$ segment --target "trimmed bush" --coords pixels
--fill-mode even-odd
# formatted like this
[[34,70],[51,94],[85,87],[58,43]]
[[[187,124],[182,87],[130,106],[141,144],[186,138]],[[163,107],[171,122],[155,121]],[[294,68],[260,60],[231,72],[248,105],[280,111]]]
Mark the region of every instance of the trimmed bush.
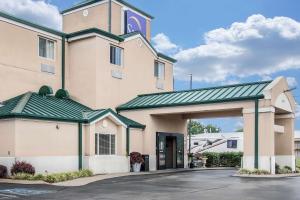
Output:
[[6,178],[8,174],[7,175],[8,172],[7,167],[2,165],[0,165],[0,178]]
[[30,164],[26,162],[22,161],[23,162],[18,161],[14,163],[11,169],[11,174],[14,175],[21,173],[29,174],[34,175],[35,173],[35,168]]
[[93,172],[89,170],[82,170],[80,171],[64,173],[58,173],[46,175],[45,176],[41,174],[34,175],[26,173],[18,173],[12,176],[13,179],[20,180],[27,180],[31,181],[42,180],[49,183],[53,183],[62,182],[79,178],[84,177],[89,177],[93,175]]
[[241,159],[243,155],[243,153],[241,152],[226,152],[220,153],[210,152],[206,152],[202,154],[202,155],[207,158],[206,165],[206,167],[240,167],[241,165]]
[[259,169],[252,170],[244,169],[240,169],[238,173],[242,175],[269,175],[270,173],[269,171],[263,170],[257,170]]

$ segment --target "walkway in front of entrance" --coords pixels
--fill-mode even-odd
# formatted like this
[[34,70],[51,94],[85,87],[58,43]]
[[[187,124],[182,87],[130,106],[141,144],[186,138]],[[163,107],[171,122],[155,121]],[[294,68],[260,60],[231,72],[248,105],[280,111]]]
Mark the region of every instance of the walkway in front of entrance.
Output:
[[[296,103],[289,89],[285,78],[280,77],[271,82],[259,82],[193,90],[142,95],[118,108],[125,115],[134,119],[137,115],[139,119],[143,115],[150,115],[151,119],[144,123],[148,126],[145,131],[151,131],[158,130],[162,127],[167,130],[185,130],[187,122],[183,125],[178,121],[169,119],[186,119],[194,119],[224,117],[243,117],[244,123],[244,147],[243,168],[252,169],[256,168],[266,170],[275,173],[275,162],[281,166],[290,166],[294,171],[295,167],[294,144],[293,140],[294,132],[294,116]],[[170,133],[183,133],[181,132],[173,132],[169,133],[156,131],[157,133],[156,146],[157,168],[162,169],[182,166],[185,153],[183,147],[184,139],[179,135]]]

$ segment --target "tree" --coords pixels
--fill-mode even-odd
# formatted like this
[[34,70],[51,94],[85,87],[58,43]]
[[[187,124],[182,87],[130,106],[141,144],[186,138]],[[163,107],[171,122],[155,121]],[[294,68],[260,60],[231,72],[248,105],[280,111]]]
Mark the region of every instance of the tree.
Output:
[[192,122],[189,122],[188,126],[189,130],[191,133],[191,135],[194,135],[206,133],[217,133],[221,132],[221,129],[218,127],[211,124],[207,125],[205,125],[197,121],[193,120],[190,121]]

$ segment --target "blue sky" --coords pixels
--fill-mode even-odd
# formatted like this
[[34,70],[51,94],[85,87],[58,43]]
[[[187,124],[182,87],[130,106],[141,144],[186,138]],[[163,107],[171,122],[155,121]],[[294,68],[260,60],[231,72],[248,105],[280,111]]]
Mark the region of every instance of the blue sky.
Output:
[[[224,1],[213,0],[128,0],[128,2],[156,17],[152,23],[152,42],[158,49],[178,59],[175,72],[175,90],[188,89],[188,74],[193,72],[194,80],[193,84],[194,88],[218,85],[273,79],[278,76],[287,76],[291,87],[298,87],[294,92],[296,99],[300,103],[300,11],[300,0],[228,0]],[[29,0],[9,0],[0,2],[0,8],[17,15],[51,26],[55,26],[60,23],[57,14],[57,10],[63,10],[81,1],[79,0],[70,0],[66,1],[56,0],[39,1]],[[242,122],[238,119],[205,120],[204,123],[214,123],[222,127],[223,131],[231,131]],[[18,4],[27,2],[30,8],[18,10],[12,2]],[[295,129],[300,130],[299,112]],[[41,15],[45,15],[44,21],[42,21]],[[54,15],[49,20],[49,16]]]

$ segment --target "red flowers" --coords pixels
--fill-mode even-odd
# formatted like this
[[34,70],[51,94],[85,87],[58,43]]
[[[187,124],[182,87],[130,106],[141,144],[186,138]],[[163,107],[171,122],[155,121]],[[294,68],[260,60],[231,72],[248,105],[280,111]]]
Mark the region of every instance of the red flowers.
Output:
[[34,175],[35,173],[35,168],[30,164],[23,161],[22,162],[18,161],[16,161],[12,167],[11,170],[11,174],[14,175],[18,174],[19,173],[23,173],[30,174]]
[[144,160],[141,154],[137,152],[134,152],[130,153],[130,162],[131,164],[140,163],[140,164],[144,163]]

